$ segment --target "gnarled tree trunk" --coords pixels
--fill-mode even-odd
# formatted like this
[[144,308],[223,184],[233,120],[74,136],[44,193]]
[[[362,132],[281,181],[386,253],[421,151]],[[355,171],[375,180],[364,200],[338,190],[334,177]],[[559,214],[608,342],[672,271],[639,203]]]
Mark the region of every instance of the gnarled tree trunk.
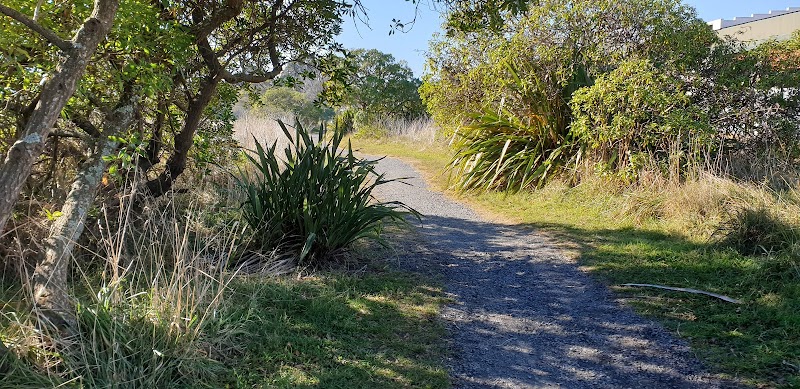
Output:
[[154,197],[160,197],[169,191],[178,177],[185,169],[190,150],[193,144],[194,137],[198,129],[205,110],[209,105],[217,90],[221,77],[217,75],[205,79],[198,95],[192,100],[189,103],[185,121],[181,131],[174,137],[174,150],[169,158],[163,171],[155,178],[147,182],[146,185],[149,194]]
[[45,320],[57,328],[74,327],[71,299],[67,291],[67,283],[70,259],[75,243],[83,233],[88,212],[93,204],[106,167],[103,156],[112,153],[117,146],[116,142],[108,139],[108,135],[116,135],[132,125],[134,114],[134,104],[127,100],[105,119],[105,130],[95,146],[93,154],[82,166],[75,179],[62,209],[62,215],[56,219],[45,242],[45,251],[37,263],[32,282],[35,303],[40,320]]
[[106,36],[112,25],[119,6],[119,0],[95,0],[93,14],[87,19],[71,41],[62,40],[52,31],[45,28],[32,19],[0,3],[0,12],[25,25],[62,50],[64,58],[50,77],[45,78],[38,102],[26,123],[24,130],[19,139],[10,148],[0,169],[0,232],[2,232],[25,182],[31,173],[32,167],[44,149],[45,141],[50,133],[56,120],[75,90],[76,86],[98,45]]

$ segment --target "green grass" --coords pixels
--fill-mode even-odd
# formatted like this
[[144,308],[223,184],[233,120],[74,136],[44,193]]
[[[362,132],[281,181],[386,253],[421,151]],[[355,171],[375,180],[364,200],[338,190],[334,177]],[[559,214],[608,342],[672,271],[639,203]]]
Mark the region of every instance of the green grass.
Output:
[[[630,217],[622,211],[630,201],[630,193],[618,190],[605,190],[598,185],[588,184],[572,188],[556,184],[538,191],[513,194],[495,192],[451,194],[494,216],[521,226],[542,231],[562,242],[566,251],[578,258],[581,265],[619,293],[642,314],[656,318],[679,336],[689,341],[695,351],[712,369],[750,384],[769,387],[800,387],[800,270],[797,260],[786,256],[766,257],[743,256],[732,249],[718,247],[710,242],[707,235],[696,233],[704,217],[688,218],[689,222],[679,223],[657,212],[651,217]],[[358,142],[354,145],[373,155],[392,155],[410,160],[441,188],[447,187],[446,177],[435,173],[446,165],[448,157],[444,149],[432,150],[442,155],[416,158],[421,152],[405,142]],[[617,287],[623,283],[648,283],[700,289],[744,300],[742,305],[730,304],[709,297],[656,290]]]
[[232,367],[236,378],[234,387],[337,388],[448,388],[449,384],[447,373],[442,366],[444,351],[442,340],[444,329],[435,317],[443,298],[437,287],[417,282],[417,276],[403,273],[385,272],[356,276],[336,273],[322,274],[311,279],[243,282],[235,286],[233,300],[238,301],[225,315],[247,325],[241,328],[242,336],[234,341],[242,347],[241,355]]
[[[445,354],[443,326],[436,317],[439,307],[445,300],[437,284],[420,279],[419,275],[382,269],[372,263],[366,272],[359,274],[341,271],[320,271],[315,276],[297,279],[250,276],[233,281],[222,303],[203,324],[200,345],[195,357],[174,359],[165,349],[164,363],[181,365],[170,385],[163,382],[158,387],[306,388],[449,388],[449,378],[443,366]],[[87,380],[73,377],[79,370],[49,377],[31,360],[26,360],[23,351],[22,360],[15,359],[13,372],[5,377],[0,376],[0,387],[40,388],[63,384],[68,388]],[[7,344],[25,340],[12,331],[14,314],[24,318],[24,308],[12,301],[19,298],[18,287],[0,282],[0,296],[10,303],[1,305],[0,336]],[[125,348],[152,341],[148,329],[119,327],[116,335],[103,337],[119,348],[124,339]],[[134,352],[128,362],[118,352],[114,367],[151,354],[148,349],[146,353]],[[198,373],[194,365],[199,363],[212,367],[200,372],[204,378],[199,381],[185,375]],[[93,336],[89,335],[80,346],[92,348]],[[29,357],[36,359],[36,346],[32,344],[21,349],[34,351]],[[112,369],[99,359],[95,369]],[[126,339],[127,334],[138,334],[142,339]]]

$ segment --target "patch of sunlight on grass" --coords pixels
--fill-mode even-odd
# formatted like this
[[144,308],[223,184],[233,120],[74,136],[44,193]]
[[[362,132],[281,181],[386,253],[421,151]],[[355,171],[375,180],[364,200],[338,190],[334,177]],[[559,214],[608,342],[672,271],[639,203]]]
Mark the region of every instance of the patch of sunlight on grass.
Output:
[[285,387],[399,388],[414,387],[447,388],[450,380],[443,366],[445,350],[442,341],[444,329],[438,321],[430,319],[445,301],[438,286],[422,281],[416,275],[388,272],[355,276],[333,272],[316,275],[312,280],[272,280],[240,283],[233,286],[238,303],[228,309],[240,310],[239,314],[257,317],[243,332],[249,335],[240,341],[248,348],[247,356],[235,369],[241,373],[237,383],[241,387]]
[[320,383],[318,379],[307,374],[303,369],[292,366],[281,366],[275,376],[275,384],[282,386],[315,386]]

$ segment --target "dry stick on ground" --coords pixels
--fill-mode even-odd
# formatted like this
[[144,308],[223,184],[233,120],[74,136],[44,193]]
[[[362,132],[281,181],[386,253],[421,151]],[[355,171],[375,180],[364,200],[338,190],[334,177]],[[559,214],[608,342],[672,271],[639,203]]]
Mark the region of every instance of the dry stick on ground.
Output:
[[667,290],[684,292],[696,294],[700,294],[709,296],[717,298],[727,302],[738,304],[742,304],[743,302],[739,300],[735,299],[722,295],[700,290],[687,288],[673,287],[651,284],[645,284],[627,283],[620,286],[639,287],[647,287]]

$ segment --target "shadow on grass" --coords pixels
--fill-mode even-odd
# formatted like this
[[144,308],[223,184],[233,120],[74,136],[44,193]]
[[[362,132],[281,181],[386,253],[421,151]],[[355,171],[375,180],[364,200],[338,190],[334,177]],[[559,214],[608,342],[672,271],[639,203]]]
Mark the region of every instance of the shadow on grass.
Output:
[[441,299],[440,292],[430,285],[421,285],[402,272],[357,276],[326,274],[312,280],[238,284],[234,289],[236,304],[225,314],[244,324],[234,342],[240,346],[238,363],[232,366],[235,373],[237,387],[285,387],[368,388],[417,387],[443,388],[450,386],[447,374],[443,367],[442,326],[435,320],[436,310]]
[[536,223],[524,227],[542,230],[578,254],[581,264],[607,284],[646,283],[701,289],[729,296],[744,301],[742,305],[729,304],[709,297],[648,289],[618,288],[619,292],[642,313],[657,318],[675,333],[690,341],[698,356],[718,370],[756,385],[800,387],[800,271],[794,258],[748,257],[710,243],[697,243],[672,234],[629,227],[614,229],[582,229],[571,225],[554,223]]

